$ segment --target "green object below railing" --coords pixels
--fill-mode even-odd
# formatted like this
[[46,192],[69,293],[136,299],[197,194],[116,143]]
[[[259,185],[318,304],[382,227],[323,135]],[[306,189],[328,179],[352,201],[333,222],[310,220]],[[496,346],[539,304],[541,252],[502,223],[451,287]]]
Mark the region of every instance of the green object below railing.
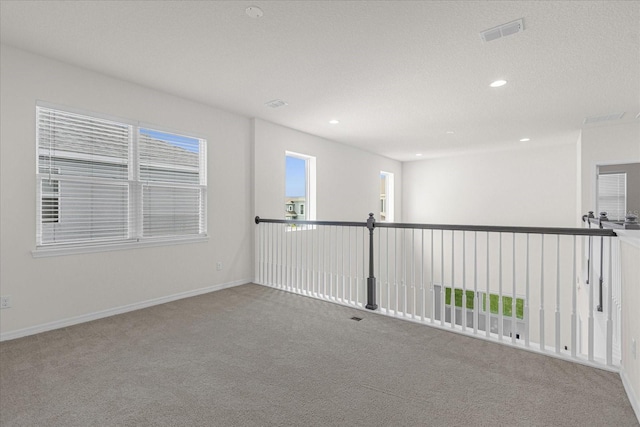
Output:
[[[512,317],[512,297],[503,295],[503,317]],[[499,294],[490,294],[490,310],[491,314],[499,314]],[[520,298],[516,298],[516,317],[519,319],[523,319],[524,307],[524,299]],[[470,310],[474,310],[474,291],[470,290],[466,290],[466,308]],[[463,289],[455,288],[455,306],[462,308]],[[451,305],[451,287],[445,287],[445,305]],[[486,312],[486,293],[482,293],[482,311]]]

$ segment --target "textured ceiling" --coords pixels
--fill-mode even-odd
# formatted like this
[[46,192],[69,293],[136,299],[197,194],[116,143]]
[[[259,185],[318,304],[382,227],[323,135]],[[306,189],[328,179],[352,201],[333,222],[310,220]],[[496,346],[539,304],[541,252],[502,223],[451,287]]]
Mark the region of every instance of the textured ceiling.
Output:
[[[467,1],[185,1],[179,2],[163,1],[1,1],[0,42],[250,117],[263,119],[400,160],[416,160],[416,153],[424,153],[424,157],[513,146],[523,137],[532,138],[528,144],[548,144],[575,135],[576,140],[585,117],[626,111],[622,121],[634,121],[640,110],[640,1]],[[478,32],[523,17],[524,32],[484,44]],[[245,7],[257,5],[265,12],[259,20],[246,16]],[[279,98],[290,105],[270,110],[263,103]],[[500,78],[510,82],[502,88],[490,89],[489,83]],[[327,123],[333,117],[341,121],[337,126]]]

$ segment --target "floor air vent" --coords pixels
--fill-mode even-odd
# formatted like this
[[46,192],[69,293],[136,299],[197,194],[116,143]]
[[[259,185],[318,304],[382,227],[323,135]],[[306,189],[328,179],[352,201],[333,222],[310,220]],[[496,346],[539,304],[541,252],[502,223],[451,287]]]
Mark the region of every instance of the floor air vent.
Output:
[[352,317],[351,316],[350,320],[359,321],[360,321],[363,319],[359,317],[354,317],[356,316]]

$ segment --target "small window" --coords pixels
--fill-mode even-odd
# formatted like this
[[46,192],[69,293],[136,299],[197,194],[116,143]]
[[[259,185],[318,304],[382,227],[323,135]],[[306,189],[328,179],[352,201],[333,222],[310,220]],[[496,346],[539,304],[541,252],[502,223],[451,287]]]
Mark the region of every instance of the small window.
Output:
[[381,171],[380,174],[380,213],[379,220],[385,222],[394,222],[394,177],[393,173]]
[[597,212],[607,212],[607,217],[612,221],[624,221],[626,214],[626,201],[627,173],[604,173],[598,175],[598,195]]
[[315,157],[297,153],[289,152],[285,152],[285,193],[286,219],[305,220],[315,220]]

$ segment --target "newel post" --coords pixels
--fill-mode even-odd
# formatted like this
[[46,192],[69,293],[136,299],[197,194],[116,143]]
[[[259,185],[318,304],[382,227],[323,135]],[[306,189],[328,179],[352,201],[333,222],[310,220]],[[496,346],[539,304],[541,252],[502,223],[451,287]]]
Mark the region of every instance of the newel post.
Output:
[[367,227],[369,231],[369,276],[367,279],[367,301],[366,308],[370,310],[375,310],[379,307],[376,303],[376,279],[374,276],[374,231],[375,223],[374,214],[370,212],[367,222]]

